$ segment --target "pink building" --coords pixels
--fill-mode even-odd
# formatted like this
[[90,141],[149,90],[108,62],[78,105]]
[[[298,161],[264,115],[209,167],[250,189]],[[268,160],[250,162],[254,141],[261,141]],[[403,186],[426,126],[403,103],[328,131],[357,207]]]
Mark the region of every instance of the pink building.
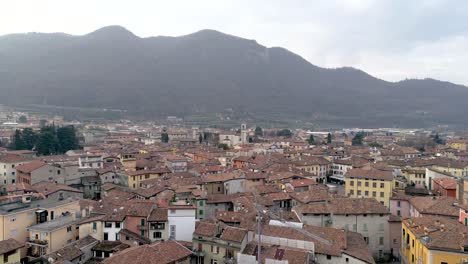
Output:
[[392,215],[401,217],[403,219],[409,218],[410,216],[410,201],[409,203],[410,198],[411,197],[402,193],[394,193],[392,197],[390,199],[390,212]]

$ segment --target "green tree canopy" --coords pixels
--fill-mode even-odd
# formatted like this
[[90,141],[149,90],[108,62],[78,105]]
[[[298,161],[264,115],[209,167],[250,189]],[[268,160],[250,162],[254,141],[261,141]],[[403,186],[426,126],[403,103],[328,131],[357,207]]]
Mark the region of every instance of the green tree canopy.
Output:
[[373,142],[369,144],[370,147],[377,148],[383,148],[383,145],[377,142]]
[[162,133],[161,136],[161,142],[166,143],[170,142],[169,141],[169,138],[168,133]]
[[23,115],[21,115],[18,120],[19,123],[27,123],[27,117]]
[[313,135],[310,135],[309,139],[308,140],[309,145],[315,145],[315,139]]
[[263,136],[263,129],[260,127],[258,125],[255,129],[255,136]]
[[331,133],[328,133],[327,138],[327,144],[333,143],[332,142],[332,137]]
[[277,136],[288,137],[292,137],[292,135],[293,135],[291,130],[287,129],[283,129],[279,131],[277,131]]
[[352,145],[361,145],[363,144],[363,140],[365,136],[364,132],[361,131],[361,132],[356,133],[356,134],[352,140]]

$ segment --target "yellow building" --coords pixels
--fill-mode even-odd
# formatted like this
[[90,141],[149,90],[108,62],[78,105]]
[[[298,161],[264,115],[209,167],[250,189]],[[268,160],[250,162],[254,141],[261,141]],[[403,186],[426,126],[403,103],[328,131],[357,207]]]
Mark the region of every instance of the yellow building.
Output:
[[447,143],[451,148],[464,151],[468,150],[468,140],[464,139],[461,139],[457,140],[452,140]]
[[345,176],[345,192],[349,197],[354,198],[374,198],[381,203],[388,207],[390,203],[390,197],[392,196],[392,192],[394,188],[394,179],[393,175],[391,171],[387,171],[370,168],[355,168],[348,171]]
[[413,169],[403,169],[402,171],[402,175],[406,178],[409,183],[417,185],[425,185],[426,172],[425,170]]
[[[27,228],[31,226],[49,221],[65,213],[75,213],[80,211],[79,201],[69,198],[62,200],[53,199],[51,198],[39,200],[31,200],[31,197],[24,197],[22,201],[0,205],[0,241],[6,240],[12,238],[22,243],[26,243],[30,235]],[[26,257],[26,247],[21,250],[21,257]]]
[[407,219],[403,220],[402,225],[402,247],[401,251],[403,260],[402,263],[412,263],[425,264],[439,263],[454,264],[464,263],[468,258],[468,242],[465,237],[466,227],[455,219],[426,216]]
[[79,232],[77,226],[77,219],[72,215],[68,215],[59,217],[51,221],[42,223],[29,227],[29,240],[27,243],[29,247],[28,255],[33,258],[42,256],[58,250],[79,239]]
[[21,258],[20,249],[24,247],[24,244],[19,242],[14,239],[8,239],[6,240],[0,241],[0,264],[7,264],[20,263]]
[[128,186],[132,189],[137,189],[142,187],[142,186],[141,182],[145,180],[155,179],[160,177],[162,175],[171,172],[166,168],[160,168],[162,169],[154,170],[139,170],[131,172],[128,173]]
[[466,163],[461,161],[448,159],[440,159],[442,160],[437,160],[437,162],[436,163],[432,165],[432,168],[436,170],[441,172],[448,173],[454,176],[461,177],[468,176],[468,167]]

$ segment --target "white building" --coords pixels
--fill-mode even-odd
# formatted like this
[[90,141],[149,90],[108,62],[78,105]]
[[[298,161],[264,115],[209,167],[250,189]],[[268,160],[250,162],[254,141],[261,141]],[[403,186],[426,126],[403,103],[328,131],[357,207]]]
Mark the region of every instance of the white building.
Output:
[[83,155],[79,157],[79,167],[80,169],[85,168],[92,168],[99,169],[103,168],[103,159],[101,155]]
[[16,182],[16,173],[17,175],[16,167],[20,165],[22,165],[29,162],[33,160],[31,157],[13,154],[1,154],[0,157],[0,184],[15,184]]
[[196,211],[196,207],[193,205],[189,205],[185,204],[181,205],[172,204],[172,205],[168,207],[168,214],[169,234],[169,238],[171,239],[183,241],[192,241],[193,233],[195,229]]

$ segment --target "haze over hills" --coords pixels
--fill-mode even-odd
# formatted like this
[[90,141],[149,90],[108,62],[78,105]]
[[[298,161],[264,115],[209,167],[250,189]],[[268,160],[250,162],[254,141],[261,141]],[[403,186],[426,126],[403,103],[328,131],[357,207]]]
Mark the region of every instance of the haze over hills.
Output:
[[149,117],[171,115],[220,112],[231,107],[235,111],[266,117],[294,118],[316,122],[341,124],[345,126],[401,126],[405,127],[430,126],[438,124],[467,125],[465,114],[468,110],[468,87],[431,79],[402,81],[394,83],[381,80],[354,68],[325,69],[316,66],[284,48],[267,48],[253,41],[225,34],[212,30],[203,30],[186,36],[140,38],[122,27],[109,26],[83,36],[74,36],[60,33],[50,34],[34,33],[0,36],[0,103],[18,105],[39,104],[126,109],[133,113]]

